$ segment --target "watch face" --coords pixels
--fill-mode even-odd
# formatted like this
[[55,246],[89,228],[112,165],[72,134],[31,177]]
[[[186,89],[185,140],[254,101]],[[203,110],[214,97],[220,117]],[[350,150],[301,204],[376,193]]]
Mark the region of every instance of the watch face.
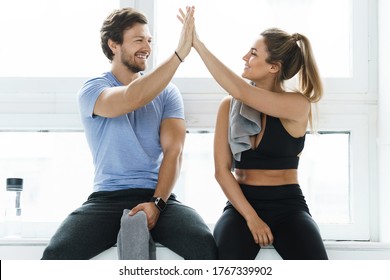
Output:
[[155,204],[160,211],[163,211],[165,209],[166,205],[166,203],[160,198],[156,198],[155,203]]

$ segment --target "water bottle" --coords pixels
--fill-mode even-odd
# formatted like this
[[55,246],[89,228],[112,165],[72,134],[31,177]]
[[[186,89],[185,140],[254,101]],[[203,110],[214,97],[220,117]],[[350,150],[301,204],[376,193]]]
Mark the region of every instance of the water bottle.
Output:
[[21,196],[23,188],[23,179],[19,178],[6,178],[6,190],[5,213],[5,237],[14,238],[21,237],[22,233],[22,217]]

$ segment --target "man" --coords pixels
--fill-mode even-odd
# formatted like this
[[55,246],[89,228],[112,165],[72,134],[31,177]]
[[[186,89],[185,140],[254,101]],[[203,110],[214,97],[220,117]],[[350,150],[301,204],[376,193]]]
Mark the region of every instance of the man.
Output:
[[[93,158],[95,168],[94,191],[83,205],[68,216],[52,238],[41,259],[89,259],[116,244],[123,209],[131,209],[130,216],[142,211],[146,213],[147,224],[154,241],[160,243],[186,259],[216,259],[216,247],[212,234],[200,216],[192,209],[180,203],[171,192],[181,169],[181,158],[185,137],[184,111],[182,98],[177,88],[170,82],[179,65],[189,53],[191,48],[194,23],[192,19],[186,18],[177,49],[166,61],[147,75],[141,73],[147,67],[147,60],[151,52],[151,37],[145,16],[132,8],[125,8],[115,11],[105,20],[101,29],[101,43],[103,51],[112,64],[111,71],[86,82],[79,92],[78,98],[83,125]],[[189,15],[192,10],[188,8]]]

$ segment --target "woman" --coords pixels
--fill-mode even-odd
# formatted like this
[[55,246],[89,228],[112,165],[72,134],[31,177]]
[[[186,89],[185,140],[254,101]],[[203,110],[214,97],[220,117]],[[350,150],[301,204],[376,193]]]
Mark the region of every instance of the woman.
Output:
[[[241,77],[236,75],[210,52],[194,31],[193,45],[213,77],[230,94],[221,102],[218,112],[215,130],[214,148],[215,176],[229,201],[215,227],[214,234],[219,252],[219,259],[255,259],[261,247],[272,244],[283,259],[328,259],[318,227],[312,218],[299,185],[297,172],[299,156],[303,149],[307,127],[311,120],[311,104],[319,101],[323,93],[322,85],[309,41],[305,36],[297,33],[291,35],[279,29],[270,29],[261,33],[243,59],[246,63]],[[292,78],[299,73],[299,90],[294,92],[286,91],[283,86],[283,82]],[[180,10],[179,20],[184,18],[184,13]],[[251,80],[250,84],[241,78]]]

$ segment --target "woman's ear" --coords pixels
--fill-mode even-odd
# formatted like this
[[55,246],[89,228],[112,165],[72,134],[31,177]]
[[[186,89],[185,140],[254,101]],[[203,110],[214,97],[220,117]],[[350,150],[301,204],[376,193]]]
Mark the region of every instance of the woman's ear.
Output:
[[276,73],[280,71],[281,67],[280,63],[273,63],[275,64],[271,64],[270,71],[272,73]]

